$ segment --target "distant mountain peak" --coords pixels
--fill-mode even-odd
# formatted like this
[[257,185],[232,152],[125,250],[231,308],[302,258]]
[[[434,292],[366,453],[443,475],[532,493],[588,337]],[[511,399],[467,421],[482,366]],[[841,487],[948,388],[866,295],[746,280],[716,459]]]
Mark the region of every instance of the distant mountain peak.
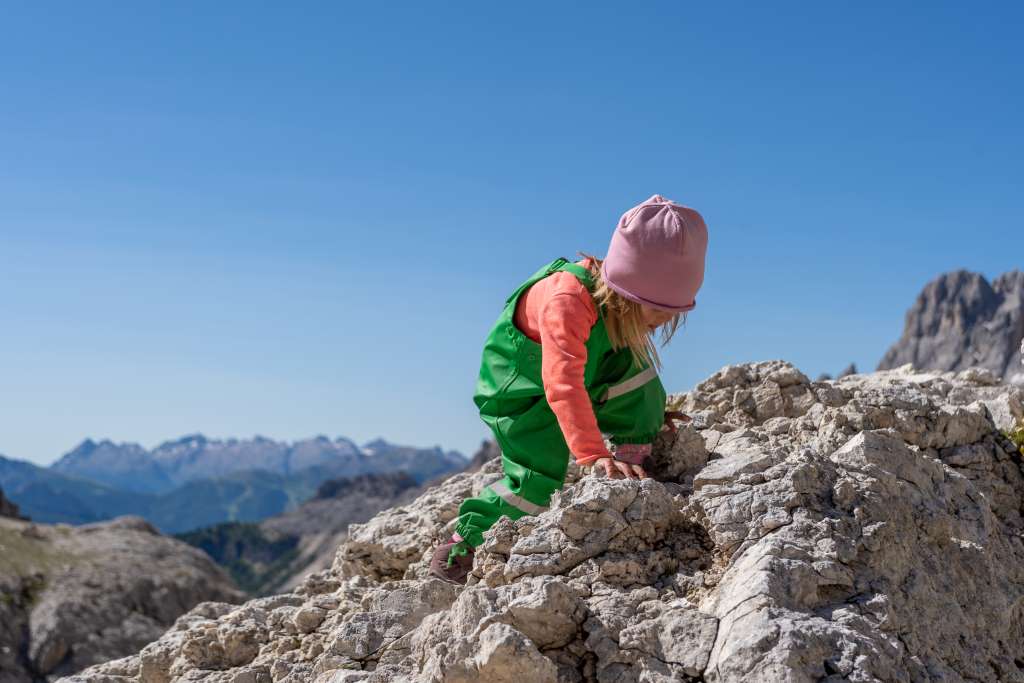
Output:
[[402,447],[387,441],[383,437],[378,437],[363,444],[362,446],[358,447],[362,453],[372,456],[389,450]]
[[204,445],[211,441],[201,433],[197,432],[184,435],[176,439],[169,440],[162,443],[158,446],[156,450],[181,446],[188,447],[196,447]]
[[973,367],[987,368],[1005,381],[1016,381],[1020,378],[1018,352],[1024,332],[1024,273],[1017,269],[1000,275],[990,284],[983,275],[961,269],[942,274],[926,284],[906,314],[902,337],[887,352],[878,365],[878,370],[891,369],[909,363],[918,369],[958,371]]
[[87,437],[80,443],[70,451],[69,450],[68,455],[73,454],[87,454],[95,450],[99,445],[91,438]]
[[127,443],[117,444],[107,438],[96,441],[88,437],[61,457],[58,462],[72,461],[90,457],[98,451],[108,449],[118,449],[128,451],[135,453],[146,450],[139,445],[134,443]]

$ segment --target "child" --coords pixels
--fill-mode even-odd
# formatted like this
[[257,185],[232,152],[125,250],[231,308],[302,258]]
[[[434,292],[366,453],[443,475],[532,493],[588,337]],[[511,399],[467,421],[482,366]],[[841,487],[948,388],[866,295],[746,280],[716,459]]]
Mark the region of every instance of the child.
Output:
[[[463,585],[473,563],[474,548],[483,542],[483,533],[503,515],[515,519],[545,511],[551,495],[563,485],[571,452],[578,464],[604,470],[609,477],[646,477],[642,465],[660,428],[686,415],[665,411],[666,393],[656,372],[661,365],[652,338],[661,326],[665,345],[679,325],[681,314],[696,307],[695,296],[703,281],[708,229],[699,213],[656,195],[621,215],[604,261],[580,252],[585,259],[574,264],[561,257],[541,268],[512,293],[485,343],[474,401],[501,449],[504,476],[461,504],[455,534],[432,555],[431,575]],[[615,452],[609,452],[602,435],[609,435]]]

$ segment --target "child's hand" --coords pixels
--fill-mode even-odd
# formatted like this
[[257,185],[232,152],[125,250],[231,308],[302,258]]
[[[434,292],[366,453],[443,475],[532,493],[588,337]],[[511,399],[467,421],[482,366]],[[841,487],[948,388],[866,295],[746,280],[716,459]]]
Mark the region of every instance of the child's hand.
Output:
[[649,478],[641,465],[632,465],[628,463],[615,460],[609,457],[605,457],[594,461],[592,465],[595,471],[602,467],[609,479],[617,479],[626,478],[633,479]]
[[693,419],[691,417],[680,411],[665,411],[664,416],[664,425],[670,432],[674,433],[678,430],[674,423],[674,420],[679,420],[687,423]]

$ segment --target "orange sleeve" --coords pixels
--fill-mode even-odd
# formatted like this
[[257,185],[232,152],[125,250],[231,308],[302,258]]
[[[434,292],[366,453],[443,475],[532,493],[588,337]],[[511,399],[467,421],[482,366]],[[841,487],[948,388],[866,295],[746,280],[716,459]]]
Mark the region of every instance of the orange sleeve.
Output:
[[567,281],[555,285],[540,309],[539,324],[542,352],[542,379],[547,400],[556,417],[571,452],[579,464],[587,464],[601,457],[611,457],[602,437],[584,382],[584,369],[587,358],[586,344],[592,325],[597,321],[597,312],[590,294],[575,277],[569,274],[575,286]]

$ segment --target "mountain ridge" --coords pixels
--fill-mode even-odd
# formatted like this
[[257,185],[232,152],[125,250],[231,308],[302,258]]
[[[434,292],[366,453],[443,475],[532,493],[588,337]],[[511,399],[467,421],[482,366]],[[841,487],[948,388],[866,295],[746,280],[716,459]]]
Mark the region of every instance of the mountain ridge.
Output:
[[[405,471],[420,483],[463,468],[468,460],[457,451],[397,445],[378,439],[373,455],[365,454],[354,442],[341,436],[333,440],[321,436],[282,443],[260,436],[249,439],[210,439],[200,434],[190,434],[164,442],[151,452],[133,443],[118,444],[108,439],[85,439],[50,468],[0,456],[0,483],[10,500],[20,505],[22,512],[41,522],[89,523],[125,514],[141,515],[166,533],[177,533],[226,521],[256,521],[292,509],[314,495],[320,483],[329,479],[384,472]],[[201,462],[210,455],[209,469]]]
[[250,438],[211,438],[199,433],[192,433],[164,441],[150,450],[134,442],[116,442],[108,438],[98,439],[88,437],[48,466],[50,470],[64,474],[74,474],[123,489],[143,493],[164,493],[191,480],[221,476],[240,470],[261,469],[285,475],[317,465],[327,465],[338,460],[346,460],[354,464],[365,458],[386,454],[432,451],[438,458],[451,460],[455,464],[467,458],[455,450],[445,451],[438,446],[428,449],[391,443],[379,437],[361,448],[353,440],[340,436],[331,439],[322,434],[310,438],[278,441],[258,434]]

